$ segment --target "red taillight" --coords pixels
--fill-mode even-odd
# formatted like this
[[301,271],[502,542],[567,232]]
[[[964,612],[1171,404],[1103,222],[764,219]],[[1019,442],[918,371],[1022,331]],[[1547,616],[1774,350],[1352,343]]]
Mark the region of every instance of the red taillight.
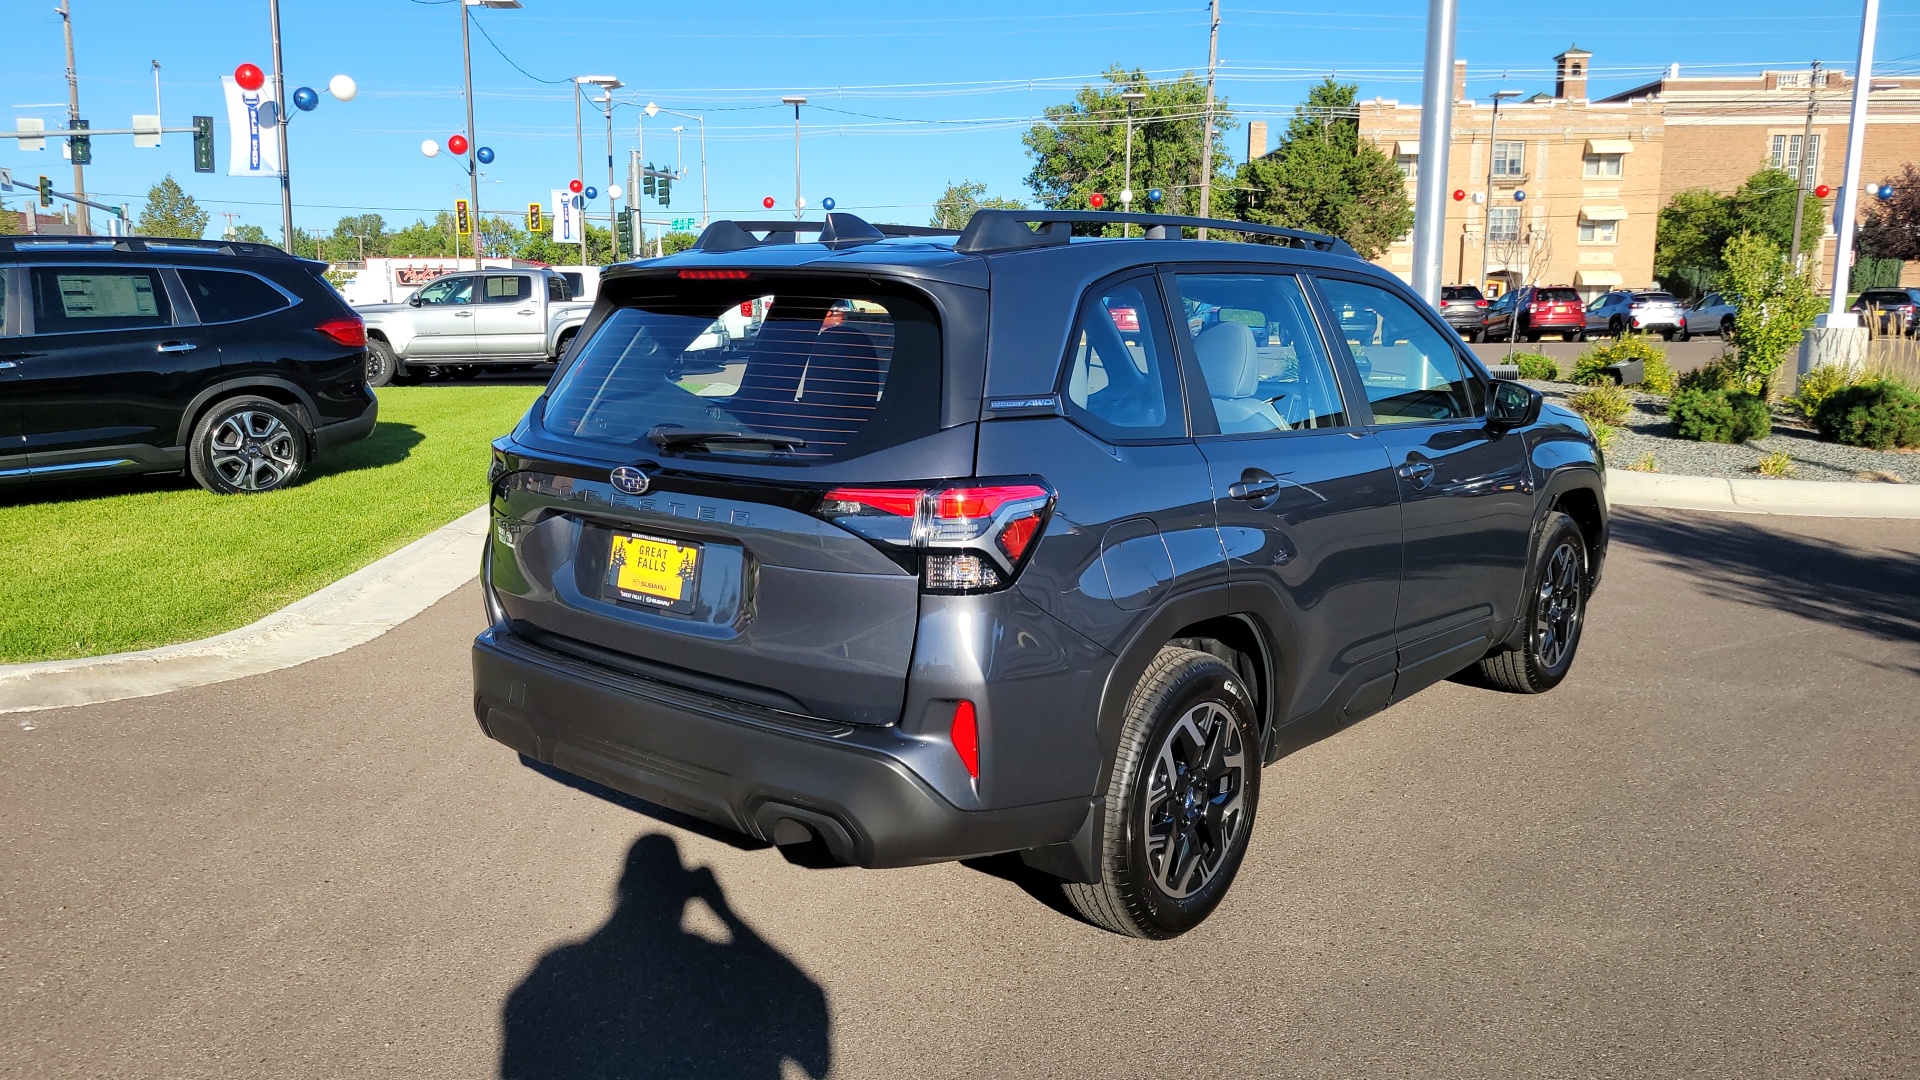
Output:
[[1475,306],[1478,308],[1485,308],[1489,306],[1489,301],[1483,298],[1475,301]]
[[999,485],[995,486],[949,488],[938,491],[935,506],[935,516],[942,518],[973,518],[988,517],[1009,501],[1047,498],[1047,490],[1036,485]]
[[316,326],[315,330],[342,345],[356,348],[365,347],[367,340],[363,319],[356,317],[346,317],[326,321]]
[[691,269],[683,269],[678,271],[678,277],[683,280],[747,280],[750,276],[749,272],[744,270]]
[[742,317],[751,318],[753,315],[753,301],[749,300],[744,302],[740,306],[740,313]]
[[974,592],[998,589],[1013,579],[1037,542],[1052,507],[1052,491],[1041,482],[1008,482],[992,483],[956,483],[934,487],[842,487],[826,491],[814,513],[877,544],[922,553],[923,585],[931,591]]
[[961,700],[956,705],[949,736],[956,753],[972,778],[977,780],[979,775],[978,733],[975,707],[970,701]]
[[867,508],[886,514],[910,518],[916,514],[923,489],[917,488],[836,488],[825,493],[822,498],[822,507],[831,513],[835,503]]

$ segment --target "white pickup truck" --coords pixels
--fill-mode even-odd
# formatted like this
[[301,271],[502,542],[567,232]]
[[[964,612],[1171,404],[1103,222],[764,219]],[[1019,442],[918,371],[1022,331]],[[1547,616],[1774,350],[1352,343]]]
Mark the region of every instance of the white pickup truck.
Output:
[[368,305],[355,308],[365,321],[368,344],[368,381],[372,386],[413,382],[432,375],[465,377],[484,367],[519,367],[554,363],[562,356],[592,308],[591,303],[572,300],[570,283],[559,273],[542,269],[492,269],[448,274],[423,285],[402,303]]

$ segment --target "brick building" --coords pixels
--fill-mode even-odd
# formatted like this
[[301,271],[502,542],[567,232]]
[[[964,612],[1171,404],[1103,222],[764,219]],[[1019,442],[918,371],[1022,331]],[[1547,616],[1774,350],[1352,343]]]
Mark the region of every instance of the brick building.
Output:
[[[1731,193],[1755,170],[1776,163],[1813,184],[1840,185],[1852,82],[1841,72],[1782,71],[1737,78],[1682,78],[1676,65],[1662,79],[1597,100],[1587,96],[1591,54],[1575,46],[1556,56],[1554,89],[1502,101],[1496,128],[1492,103],[1466,99],[1466,63],[1455,64],[1447,190],[1466,195],[1445,204],[1443,281],[1478,283],[1484,255],[1489,293],[1529,283],[1572,285],[1589,298],[1614,287],[1651,286],[1658,213],[1676,191],[1697,187]],[[1873,98],[1864,157],[1864,183],[1895,174],[1903,162],[1920,160],[1920,78],[1895,78]],[[1359,104],[1360,133],[1400,163],[1411,199],[1418,177],[1421,106],[1376,98]],[[1832,254],[1830,211],[1809,198],[1808,250],[1825,265]],[[1411,233],[1375,261],[1405,278],[1412,275]],[[1801,141],[1809,98],[1817,104],[1813,138],[1804,148]],[[1801,169],[1801,156],[1811,156],[1811,170]]]

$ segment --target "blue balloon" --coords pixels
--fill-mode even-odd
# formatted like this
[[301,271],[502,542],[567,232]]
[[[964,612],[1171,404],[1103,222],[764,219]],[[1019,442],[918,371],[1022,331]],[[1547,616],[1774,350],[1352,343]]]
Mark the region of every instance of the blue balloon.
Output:
[[598,191],[595,187],[589,186],[585,188],[583,193],[586,200],[592,200],[597,198]]
[[1524,190],[1516,190],[1513,196],[1516,201],[1524,201],[1526,197],[1526,194]]
[[311,111],[317,107],[318,101],[318,93],[311,88],[302,86],[296,89],[292,95],[293,104],[301,111]]
[[482,146],[476,152],[476,157],[481,164],[491,164],[495,159],[495,155],[491,148]]
[[581,194],[576,194],[571,197],[571,204],[574,209],[580,209],[584,207],[585,199]]
[[1879,186],[1876,196],[1880,201],[1890,201],[1894,194],[1894,189],[1892,185],[1888,184]]
[[822,200],[822,206],[823,210],[828,211],[834,210],[836,203],[833,198],[827,197]]
[[1163,190],[1156,187],[1151,189],[1147,193],[1147,197],[1150,202],[1157,202],[1162,201],[1164,194]]

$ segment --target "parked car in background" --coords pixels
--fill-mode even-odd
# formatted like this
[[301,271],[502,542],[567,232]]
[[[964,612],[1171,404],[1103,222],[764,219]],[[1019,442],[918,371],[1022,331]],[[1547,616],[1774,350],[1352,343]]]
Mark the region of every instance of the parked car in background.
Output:
[[1722,293],[1715,292],[1706,294],[1684,309],[1676,340],[1685,341],[1694,336],[1715,335],[1724,339],[1732,336],[1737,306]]
[[128,474],[184,472],[214,493],[259,493],[291,486],[318,456],[372,432],[378,405],[366,382],[367,358],[363,322],[321,276],[327,264],[290,256],[276,247],[219,241],[68,237],[0,237],[0,483]]
[[374,386],[415,381],[435,373],[462,377],[484,367],[550,364],[561,356],[591,310],[591,303],[571,300],[574,288],[565,274],[547,269],[506,269],[449,274],[425,284],[401,303],[362,306],[358,310],[367,325],[368,381]]
[[1478,341],[1483,330],[1482,320],[1491,303],[1476,286],[1468,285],[1448,285],[1442,287],[1439,306],[1440,315],[1450,326],[1470,339]]
[[1883,288],[1864,290],[1850,307],[1849,311],[1866,316],[1869,327],[1875,332],[1913,335],[1920,332],[1920,318],[1915,317],[1920,311],[1920,288]]
[[1672,294],[1662,291],[1615,290],[1598,297],[1586,309],[1584,319],[1584,336],[1606,335],[1616,338],[1628,333],[1659,333],[1664,339],[1672,340],[1682,327],[1682,311],[1680,302]]
[[[812,844],[840,862],[889,868],[1017,851],[1090,921],[1122,934],[1165,939],[1197,925],[1222,899],[1254,835],[1264,764],[1471,666],[1490,685],[1521,694],[1550,690],[1569,672],[1608,541],[1602,458],[1585,423],[1519,382],[1495,381],[1427,302],[1334,237],[1246,224],[1241,230],[1288,243],[1069,236],[1075,212],[981,210],[957,237],[918,234],[840,214],[755,237],[756,222],[714,221],[691,252],[611,267],[590,326],[520,425],[494,443],[481,587],[488,625],[473,644],[474,709],[485,734],[521,755],[776,845]],[[718,319],[752,302],[765,312],[757,336],[722,373],[711,372],[702,343]],[[807,223],[827,242],[794,241]]]
[[1527,286],[1510,292],[1500,299],[1505,302],[1489,309],[1483,321],[1484,340],[1506,340],[1510,338],[1537,343],[1546,334],[1557,334],[1567,341],[1577,340],[1582,328],[1582,312],[1578,294],[1571,286]]

